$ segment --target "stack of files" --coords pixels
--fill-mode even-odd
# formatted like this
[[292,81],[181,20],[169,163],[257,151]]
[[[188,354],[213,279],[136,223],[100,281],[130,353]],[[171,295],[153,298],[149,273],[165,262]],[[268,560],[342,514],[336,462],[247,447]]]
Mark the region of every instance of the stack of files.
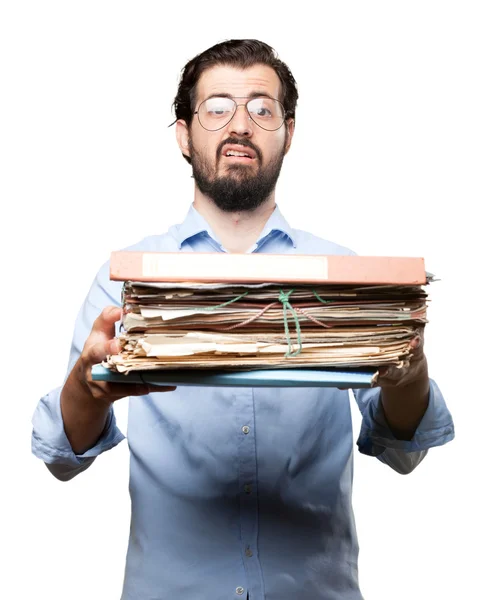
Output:
[[142,381],[179,384],[256,385],[301,385],[344,385],[369,386],[376,380],[378,367],[384,365],[406,366],[410,356],[410,344],[426,321],[427,295],[423,287],[431,281],[420,258],[288,255],[117,252],[111,255],[110,278],[123,281],[121,352],[110,357],[93,372],[96,379]]

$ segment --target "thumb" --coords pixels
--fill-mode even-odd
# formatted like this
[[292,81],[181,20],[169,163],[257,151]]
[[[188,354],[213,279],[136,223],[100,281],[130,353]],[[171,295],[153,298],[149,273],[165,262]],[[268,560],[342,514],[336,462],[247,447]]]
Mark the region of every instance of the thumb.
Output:
[[115,334],[115,322],[121,319],[122,310],[120,307],[112,306],[106,306],[94,322],[92,329],[92,333],[101,334],[105,335],[107,338],[112,339]]
[[101,363],[105,359],[109,353],[108,348],[109,343],[100,341],[91,345],[85,350],[84,354],[84,358],[87,364],[90,366]]
[[107,306],[100,314],[93,323],[92,329],[85,345],[87,347],[101,341],[106,342],[114,339],[115,333],[115,322],[120,320],[122,312],[121,308],[112,306]]
[[121,318],[121,308],[108,305],[101,313],[94,322],[91,332],[84,345],[83,356],[86,361],[91,365],[96,364],[105,359],[108,354],[117,354],[120,350],[120,344],[115,338],[115,322]]
[[114,340],[99,341],[86,347],[84,353],[84,358],[89,365],[92,365],[100,363],[109,355],[119,353],[121,348],[119,341],[116,339],[112,339]]

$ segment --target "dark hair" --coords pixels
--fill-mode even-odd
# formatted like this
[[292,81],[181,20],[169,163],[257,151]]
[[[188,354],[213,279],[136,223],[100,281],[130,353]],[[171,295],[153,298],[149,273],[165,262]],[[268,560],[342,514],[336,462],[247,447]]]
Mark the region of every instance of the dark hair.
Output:
[[284,106],[286,119],[294,118],[298,94],[296,82],[288,66],[280,60],[272,47],[261,41],[250,39],[244,40],[230,40],[219,43],[206,50],[189,61],[183,69],[177,93],[173,105],[175,112],[176,120],[182,119],[190,126],[193,116],[193,108],[196,102],[196,87],[202,73],[209,68],[219,65],[227,65],[244,69],[259,64],[270,66],[276,71],[281,83],[281,95],[279,99]]

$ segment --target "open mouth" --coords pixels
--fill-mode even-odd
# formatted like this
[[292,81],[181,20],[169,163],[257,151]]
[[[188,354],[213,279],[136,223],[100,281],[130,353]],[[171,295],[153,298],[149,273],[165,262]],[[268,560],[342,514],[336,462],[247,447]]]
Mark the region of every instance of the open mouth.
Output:
[[227,145],[223,148],[222,155],[224,157],[229,161],[242,162],[248,163],[254,161],[256,158],[256,154],[254,150],[248,147],[238,145],[234,146]]

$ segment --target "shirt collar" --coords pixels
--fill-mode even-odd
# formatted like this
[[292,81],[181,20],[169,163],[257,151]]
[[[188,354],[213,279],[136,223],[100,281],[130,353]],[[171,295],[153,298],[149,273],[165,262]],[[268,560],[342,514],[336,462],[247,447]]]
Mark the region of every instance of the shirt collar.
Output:
[[[196,210],[192,204],[183,222],[177,227],[177,235],[178,249],[181,249],[182,245],[189,239],[201,233],[207,233],[221,247],[221,243],[217,238],[205,218]],[[296,247],[295,233],[286,220],[277,206],[277,204],[258,238],[257,245],[265,238],[274,232],[280,232],[286,235],[290,240],[294,247]]]
[[177,234],[178,248],[181,249],[181,246],[189,239],[201,233],[206,233],[219,244],[220,244],[209,224],[199,212],[194,207],[192,203],[184,220],[177,228]]

